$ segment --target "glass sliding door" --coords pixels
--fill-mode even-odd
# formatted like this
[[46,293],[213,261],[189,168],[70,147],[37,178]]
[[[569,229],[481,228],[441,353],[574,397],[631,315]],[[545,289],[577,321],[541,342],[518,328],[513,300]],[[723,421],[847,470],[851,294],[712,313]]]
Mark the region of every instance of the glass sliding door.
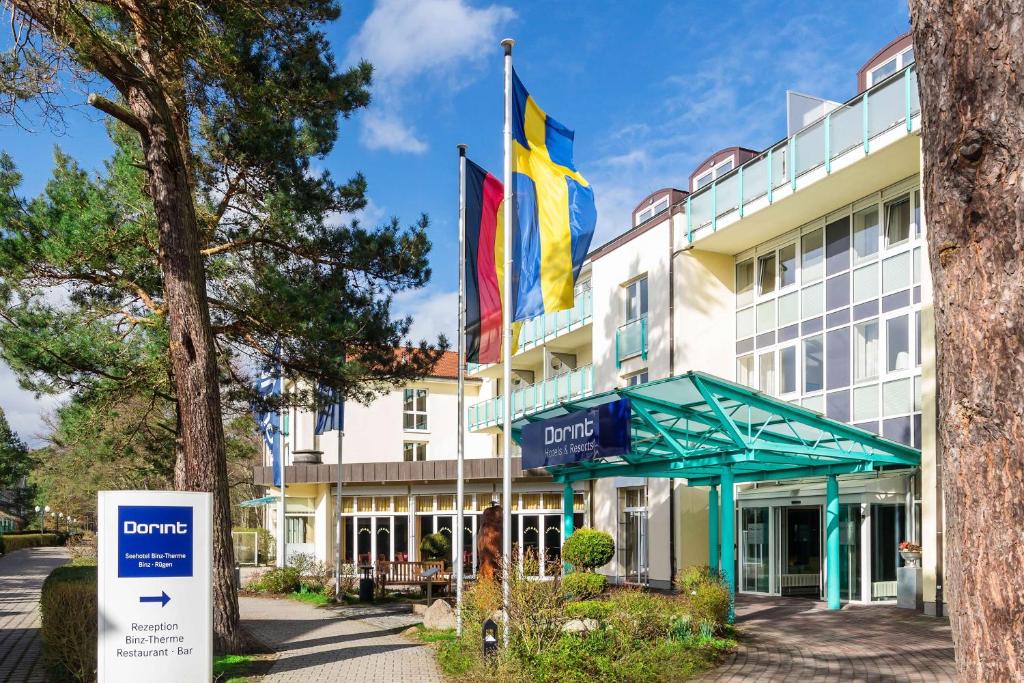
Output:
[[898,544],[902,540],[905,509],[905,505],[881,504],[872,504],[871,509],[871,600],[896,600],[897,568],[904,565],[898,551]]
[[860,531],[862,518],[860,503],[840,505],[839,525],[840,549],[840,597],[844,600],[856,600],[861,599],[861,560]]
[[817,598],[821,597],[821,585],[822,513],[821,506],[806,506],[804,507],[786,507],[781,510],[780,546],[781,545],[778,589],[781,595],[796,595]]
[[646,487],[619,488],[619,521],[617,551],[625,583],[646,584],[648,579],[647,517],[647,494]]
[[522,554],[524,573],[530,576],[540,576],[540,515],[522,515]]
[[741,591],[768,593],[770,589],[770,560],[771,554],[769,520],[769,508],[765,507],[742,508],[742,527],[741,534],[742,570]]

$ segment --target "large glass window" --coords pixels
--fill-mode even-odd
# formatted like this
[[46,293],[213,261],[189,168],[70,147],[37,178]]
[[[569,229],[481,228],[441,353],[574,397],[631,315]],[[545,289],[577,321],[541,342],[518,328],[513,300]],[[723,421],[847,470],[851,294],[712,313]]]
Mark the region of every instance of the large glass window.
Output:
[[797,280],[797,264],[796,243],[781,247],[779,251],[779,286],[782,288],[795,284]]
[[821,228],[807,233],[802,238],[802,279],[804,283],[813,281],[822,277],[824,261],[823,232]]
[[815,392],[823,389],[823,338],[819,335],[804,339],[804,389],[805,393]]
[[862,261],[870,258],[878,252],[879,244],[879,230],[878,209],[876,205],[857,211],[853,217],[853,242],[855,261]]
[[776,390],[775,365],[775,356],[774,352],[768,352],[759,355],[759,390],[767,394],[775,395]]
[[648,310],[648,281],[646,276],[632,282],[626,286],[627,293],[626,304],[626,322],[631,322],[647,316]]
[[910,235],[910,198],[906,195],[898,199],[885,204],[885,213],[886,221],[885,230],[886,246],[891,247],[908,239]]
[[737,382],[746,386],[755,387],[755,359],[753,355],[748,355],[737,358]]
[[879,329],[878,320],[874,319],[854,325],[854,381],[858,382],[878,377],[879,340]]
[[886,368],[888,372],[910,369],[909,321],[906,315],[886,319],[886,354],[887,364]]
[[769,294],[775,290],[776,255],[773,253],[758,258],[758,287],[760,295]]
[[737,306],[745,305],[753,301],[754,295],[753,287],[754,285],[754,263],[751,258],[736,265],[736,278]]
[[896,598],[897,568],[903,564],[898,551],[898,544],[903,538],[904,505],[872,504],[871,509],[871,568],[872,600],[890,600]]
[[403,399],[403,425],[405,430],[413,430],[424,431],[428,429],[427,414],[427,401],[428,389],[405,389]]
[[780,349],[779,354],[780,376],[780,394],[786,394],[796,392],[798,387],[797,380],[797,351],[795,346],[791,346]]
[[426,461],[427,447],[427,443],[423,442],[407,442],[403,443],[403,458],[405,462],[422,461]]

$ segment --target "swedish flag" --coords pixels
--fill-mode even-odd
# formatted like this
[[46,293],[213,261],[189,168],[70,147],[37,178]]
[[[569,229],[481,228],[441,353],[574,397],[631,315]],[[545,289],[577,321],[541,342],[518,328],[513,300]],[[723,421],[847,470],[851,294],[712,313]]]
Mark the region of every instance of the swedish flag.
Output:
[[596,221],[596,210],[593,190],[574,165],[572,152],[575,133],[546,114],[531,97],[513,69],[512,76],[512,159],[514,206],[512,245],[514,309],[512,320],[524,320],[543,314],[572,308],[574,286],[593,237]]

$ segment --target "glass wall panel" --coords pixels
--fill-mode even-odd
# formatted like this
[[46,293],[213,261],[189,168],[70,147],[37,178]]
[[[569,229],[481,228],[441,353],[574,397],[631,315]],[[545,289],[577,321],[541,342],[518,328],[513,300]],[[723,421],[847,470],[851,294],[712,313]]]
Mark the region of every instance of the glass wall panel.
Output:
[[910,203],[909,196],[904,196],[899,199],[885,203],[885,238],[887,247],[891,247],[908,239],[910,235]]
[[863,143],[863,129],[862,98],[849,105],[838,108],[830,114],[830,144],[832,157],[836,158],[843,153]]
[[774,299],[757,305],[757,324],[756,328],[758,333],[772,330],[776,327],[775,316],[775,307],[776,303]]
[[403,562],[409,560],[408,547],[408,516],[395,516],[393,519],[393,539],[395,556],[394,557],[395,561]]
[[849,268],[850,264],[850,233],[849,218],[845,217],[826,225],[826,274],[830,275],[841,272]]
[[909,338],[909,322],[906,314],[886,320],[886,355],[887,363],[886,368],[888,372],[910,369]]
[[[912,441],[911,428],[911,416],[903,416],[901,417],[890,418],[882,420],[882,436],[890,440],[907,445],[911,445]],[[920,416],[914,416],[915,418]]]
[[850,384],[850,327],[843,327],[826,332],[826,387],[830,389],[845,387]]
[[789,182],[788,168],[789,160],[788,143],[785,142],[772,149],[772,165],[771,163],[772,183],[773,187],[778,188]]
[[824,121],[821,121],[801,131],[796,136],[796,174],[800,175],[824,163],[825,151]]
[[760,354],[759,359],[759,380],[758,389],[767,394],[772,395],[776,394],[775,359],[774,351]]
[[840,598],[846,600],[855,600],[861,598],[860,530],[862,518],[860,504],[841,504],[839,518],[840,554]]
[[804,351],[804,389],[806,393],[823,390],[823,338],[819,335],[804,339],[803,343]]
[[749,202],[766,194],[768,186],[768,167],[766,157],[762,157],[754,161],[749,163],[743,167],[743,199],[744,203]]
[[695,230],[711,223],[712,217],[712,210],[711,193],[709,189],[705,189],[704,191],[690,195],[689,207],[690,213],[690,226]]
[[853,217],[853,245],[855,262],[870,259],[878,252],[879,248],[880,227],[878,217],[878,207],[875,205],[858,211]]
[[389,516],[385,517],[376,517],[376,555],[375,559],[378,561],[386,561],[392,559],[391,550],[391,543],[392,535],[391,526],[392,518]]
[[887,382],[883,383],[883,415],[887,417],[911,412],[913,403],[912,398],[912,382],[911,377]]
[[780,349],[779,354],[780,376],[780,394],[786,394],[796,392],[798,388],[797,377],[797,351],[796,346],[791,346]]
[[879,279],[878,275],[879,267],[877,261],[867,266],[856,269],[853,275],[853,302],[860,302],[870,299],[876,299],[879,295]]
[[770,536],[769,531],[769,508],[764,507],[744,508],[742,512],[742,548],[743,552],[742,591],[767,593],[769,589]]
[[848,272],[829,278],[826,282],[826,310],[831,310],[850,305],[850,276]]
[[782,288],[795,284],[797,280],[797,245],[794,243],[779,248],[779,286]]
[[824,259],[823,232],[820,228],[803,235],[801,239],[802,259],[801,265],[802,269],[801,279],[805,284],[821,278],[823,274]]
[[824,396],[822,395],[807,397],[802,400],[802,406],[810,410],[820,413],[824,413]]
[[872,600],[891,600],[896,598],[897,568],[903,564],[898,551],[898,544],[903,538],[904,505],[872,504],[871,509],[871,570]]
[[562,520],[561,515],[549,515],[543,515],[544,531],[543,529],[545,551],[545,575],[551,575],[553,570],[560,570],[560,557],[562,541],[562,531],[561,526]]
[[737,264],[736,269],[737,306],[742,306],[751,303],[754,298],[754,262],[752,258]]
[[733,174],[717,182],[715,202],[718,216],[722,216],[736,210],[739,205],[739,178],[738,174]]
[[801,293],[802,303],[802,310],[801,317],[804,319],[820,315],[824,312],[824,286],[821,282],[817,284],[803,288]]
[[754,308],[750,307],[736,312],[736,333],[738,339],[743,339],[751,336],[755,333],[754,316]]
[[782,327],[799,321],[800,317],[800,293],[795,291],[791,293],[778,298],[778,326]]
[[876,378],[878,374],[878,362],[880,354],[879,345],[879,330],[878,319],[858,323],[854,325],[854,345],[853,350],[854,374],[854,381],[858,382]]
[[879,388],[877,384],[873,384],[868,386],[855,388],[853,391],[853,415],[852,420],[857,421],[875,419],[879,417]]
[[775,291],[775,281],[776,258],[774,253],[758,257],[758,290],[760,295],[764,295]]
[[910,260],[911,260],[911,253],[906,251],[897,255],[885,259],[882,265],[883,275],[882,279],[883,293],[888,293],[905,288],[910,286],[912,271]]
[[754,388],[756,388],[755,378],[754,374],[755,370],[755,359],[753,355],[747,355],[737,359],[737,377],[736,381],[740,384]]
[[847,422],[850,420],[850,392],[847,390],[839,390],[841,391],[829,392],[826,397],[826,415],[831,419]]
[[884,85],[871,91],[868,102],[868,112],[869,136],[874,137],[896,126],[905,122],[906,103],[905,94],[905,85],[902,78],[894,78]]

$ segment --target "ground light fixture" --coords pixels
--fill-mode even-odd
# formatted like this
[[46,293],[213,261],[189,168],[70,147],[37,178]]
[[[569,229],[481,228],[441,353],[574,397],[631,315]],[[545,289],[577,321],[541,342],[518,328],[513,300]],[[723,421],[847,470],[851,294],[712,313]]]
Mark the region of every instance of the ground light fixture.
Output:
[[482,640],[483,656],[488,657],[497,654],[497,624],[489,618],[483,622],[482,631]]

